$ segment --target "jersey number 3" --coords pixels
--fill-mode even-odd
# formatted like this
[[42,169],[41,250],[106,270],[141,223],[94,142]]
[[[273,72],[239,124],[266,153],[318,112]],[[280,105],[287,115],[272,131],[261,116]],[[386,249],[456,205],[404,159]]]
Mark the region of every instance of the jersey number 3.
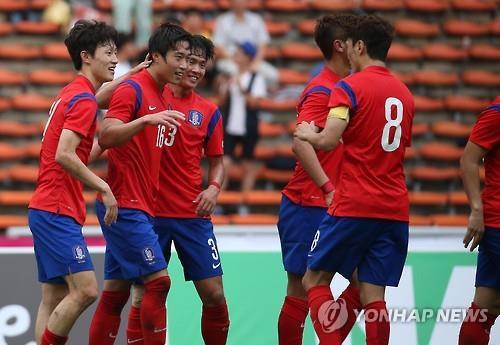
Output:
[[[390,97],[385,100],[385,117],[387,121],[383,129],[381,140],[381,145],[384,151],[388,152],[392,152],[399,148],[401,140],[401,136],[402,132],[401,123],[403,119],[403,104],[398,98]],[[395,128],[394,136],[391,142],[390,140],[390,134],[393,127]],[[394,120],[392,117],[392,110],[394,106],[396,109],[396,117]]]
[[171,130],[166,134],[167,138],[165,138],[165,133],[167,129],[166,126],[162,125],[158,125],[158,129],[156,142],[156,146],[161,148],[163,145],[170,146],[168,147],[173,146],[174,141],[175,139],[175,135],[177,132],[177,127],[173,127],[169,129]]

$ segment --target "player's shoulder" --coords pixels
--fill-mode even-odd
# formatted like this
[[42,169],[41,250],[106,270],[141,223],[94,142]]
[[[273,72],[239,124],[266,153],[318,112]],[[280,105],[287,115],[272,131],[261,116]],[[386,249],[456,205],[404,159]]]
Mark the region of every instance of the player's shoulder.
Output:
[[480,117],[489,117],[495,120],[496,121],[500,121],[500,97],[498,97],[480,113]]
[[307,95],[313,93],[325,93],[329,96],[334,86],[341,78],[341,77],[332,71],[325,67],[319,73],[310,80],[304,89],[303,95]]
[[84,82],[77,77],[71,82],[61,89],[56,99],[58,100],[60,99],[62,103],[67,103],[68,105],[72,105],[77,102],[83,100],[97,104],[96,98],[92,89]]
[[205,112],[209,116],[211,116],[218,111],[218,106],[212,101],[202,96],[196,92],[194,92],[194,100],[193,104],[197,106],[201,111]]

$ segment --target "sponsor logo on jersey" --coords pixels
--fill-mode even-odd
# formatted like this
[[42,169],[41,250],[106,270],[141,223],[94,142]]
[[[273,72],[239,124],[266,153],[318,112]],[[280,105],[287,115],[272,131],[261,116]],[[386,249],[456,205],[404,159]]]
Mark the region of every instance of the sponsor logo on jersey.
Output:
[[188,120],[192,125],[196,127],[200,127],[202,123],[203,119],[203,114],[200,112],[196,110],[190,110],[188,116]]

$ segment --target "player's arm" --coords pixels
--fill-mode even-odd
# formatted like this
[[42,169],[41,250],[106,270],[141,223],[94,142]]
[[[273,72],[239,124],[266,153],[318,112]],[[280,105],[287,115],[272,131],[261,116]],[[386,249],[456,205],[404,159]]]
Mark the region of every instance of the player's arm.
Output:
[[328,116],[324,129],[322,131],[318,132],[314,122],[308,123],[304,121],[298,125],[294,134],[298,139],[309,142],[315,148],[328,151],[334,149],[340,141],[343,133],[347,127],[349,119],[349,109],[344,106],[340,106],[331,109]]
[[208,163],[209,167],[208,172],[208,178],[209,184],[207,188],[199,194],[193,202],[198,204],[196,211],[197,215],[202,217],[204,216],[208,216],[214,212],[217,201],[217,198],[220,192],[220,187],[224,180],[225,172],[223,162],[223,156],[208,156]]
[[117,118],[107,117],[102,121],[101,131],[98,142],[99,146],[104,150],[111,147],[119,146],[127,142],[136,134],[143,130],[147,126],[152,126],[163,125],[171,128],[182,125],[179,121],[185,121],[185,115],[177,111],[168,110],[149,115],[143,116],[132,121],[126,123]]
[[55,157],[55,161],[65,170],[71,175],[89,187],[101,193],[103,197],[103,201],[106,207],[105,222],[109,225],[116,220],[118,212],[117,207],[117,203],[109,186],[106,182],[93,173],[80,159],[76,153],[76,150],[82,138],[76,133],[68,129],[63,129],[59,141]]
[[149,53],[143,62],[140,63],[125,74],[114,80],[106,83],[101,86],[95,95],[99,108],[103,109],[107,109],[109,105],[109,101],[113,92],[119,84],[134,74],[149,66],[153,60],[150,60]]
[[472,240],[470,251],[473,251],[478,245],[484,234],[484,226],[483,205],[480,194],[480,164],[487,153],[487,150],[476,144],[470,141],[467,144],[460,162],[461,171],[464,188],[468,198],[471,211],[466,234],[463,241],[463,242],[466,249]]
[[88,162],[89,164],[93,162],[99,158],[102,154],[104,151],[100,146],[97,139],[95,139],[90,153]]

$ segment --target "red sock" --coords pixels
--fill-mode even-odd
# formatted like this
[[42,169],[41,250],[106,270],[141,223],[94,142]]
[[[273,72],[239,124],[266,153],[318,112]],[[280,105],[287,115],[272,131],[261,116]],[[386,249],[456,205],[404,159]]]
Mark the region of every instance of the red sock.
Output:
[[339,329],[339,331],[342,341],[344,341],[350,332],[356,321],[358,315],[362,308],[359,289],[354,286],[351,283],[342,293],[337,300],[338,302],[342,299],[346,302],[347,312],[347,320],[344,326]]
[[344,324],[346,315],[342,316],[342,310],[339,309],[338,304],[334,301],[332,293],[329,286],[321,285],[312,288],[307,291],[308,297],[308,303],[310,311],[310,316],[321,345],[339,345],[342,343],[339,332],[335,332]]
[[166,298],[171,284],[169,276],[165,276],[156,279],[145,284],[145,289],[140,311],[141,324],[145,345],[164,345],[166,338]]
[[376,301],[368,304],[364,306],[365,314],[366,342],[367,345],[389,345],[390,323],[387,310],[385,301],[381,300],[382,301]]
[[302,345],[302,340],[305,320],[309,311],[307,301],[293,296],[286,296],[279,316],[278,325],[278,329],[279,345]]
[[65,337],[57,335],[53,333],[46,328],[42,336],[40,345],[63,345],[67,343],[68,337]]
[[229,326],[230,322],[229,319],[227,306],[225,302],[224,303],[216,306],[203,306],[202,312],[201,325],[201,330],[205,345],[225,345],[227,340]]
[[141,324],[140,312],[140,308],[132,306],[131,307],[129,312],[127,329],[126,331],[128,344],[144,345]]
[[91,322],[89,333],[89,345],[113,345],[117,335],[120,324],[121,311],[128,300],[130,292],[128,291],[103,291],[99,302]]
[[462,324],[459,335],[459,345],[487,345],[490,338],[490,330],[494,323],[497,316],[494,315],[481,310],[474,302],[468,310],[467,315]]

